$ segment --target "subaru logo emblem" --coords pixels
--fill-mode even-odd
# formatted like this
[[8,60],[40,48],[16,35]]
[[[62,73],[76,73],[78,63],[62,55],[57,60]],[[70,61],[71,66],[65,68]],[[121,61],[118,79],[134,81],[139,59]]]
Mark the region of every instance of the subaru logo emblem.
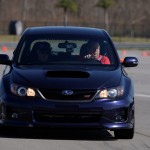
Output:
[[73,91],[71,90],[63,90],[62,93],[62,95],[73,95]]

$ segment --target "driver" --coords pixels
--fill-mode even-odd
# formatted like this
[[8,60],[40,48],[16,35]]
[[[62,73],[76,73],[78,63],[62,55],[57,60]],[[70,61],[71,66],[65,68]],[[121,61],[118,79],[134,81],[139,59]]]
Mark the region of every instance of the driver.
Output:
[[108,57],[106,56],[100,55],[100,47],[99,43],[94,41],[91,41],[87,43],[88,54],[83,57],[87,59],[93,59],[98,60],[102,63],[100,64],[110,64],[110,61]]

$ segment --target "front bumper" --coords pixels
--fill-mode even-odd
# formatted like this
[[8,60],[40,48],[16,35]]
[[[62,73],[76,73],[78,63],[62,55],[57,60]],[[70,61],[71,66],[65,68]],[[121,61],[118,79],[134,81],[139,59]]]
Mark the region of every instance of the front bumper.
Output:
[[20,99],[19,97],[15,97],[3,96],[1,100],[1,111],[2,111],[1,115],[0,124],[6,126],[30,127],[49,127],[78,128],[98,128],[111,130],[120,129],[128,129],[133,128],[134,124],[134,103],[133,99],[129,96],[123,99],[117,100],[97,100],[90,102],[60,102],[48,101],[41,99]]

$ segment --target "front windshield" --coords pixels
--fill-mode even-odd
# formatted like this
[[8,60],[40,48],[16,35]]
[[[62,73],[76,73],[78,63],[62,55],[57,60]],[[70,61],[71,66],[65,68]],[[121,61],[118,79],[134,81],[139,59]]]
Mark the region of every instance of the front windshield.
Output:
[[26,36],[25,40],[23,41],[19,51],[17,62],[17,64],[24,65],[58,65],[56,64],[63,65],[92,65],[111,66],[115,66],[116,64],[116,60],[114,51],[109,39],[103,39],[105,38],[86,36],[87,37],[82,36],[68,35],[49,35],[41,36],[35,35],[37,36]]

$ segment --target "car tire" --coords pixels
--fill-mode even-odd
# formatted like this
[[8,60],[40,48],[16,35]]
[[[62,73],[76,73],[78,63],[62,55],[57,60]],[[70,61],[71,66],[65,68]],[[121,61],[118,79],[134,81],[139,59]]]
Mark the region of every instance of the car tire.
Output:
[[9,34],[12,35],[19,35],[20,36],[22,34],[23,30],[23,25],[22,21],[11,21],[9,25]]
[[115,138],[118,139],[132,139],[134,136],[134,128],[130,129],[119,129],[114,131]]
[[3,126],[1,126],[0,129],[0,134],[4,134],[8,132],[7,127]]
[[1,135],[6,134],[11,134],[16,133],[17,129],[16,127],[12,127],[0,126],[0,134],[3,134]]

